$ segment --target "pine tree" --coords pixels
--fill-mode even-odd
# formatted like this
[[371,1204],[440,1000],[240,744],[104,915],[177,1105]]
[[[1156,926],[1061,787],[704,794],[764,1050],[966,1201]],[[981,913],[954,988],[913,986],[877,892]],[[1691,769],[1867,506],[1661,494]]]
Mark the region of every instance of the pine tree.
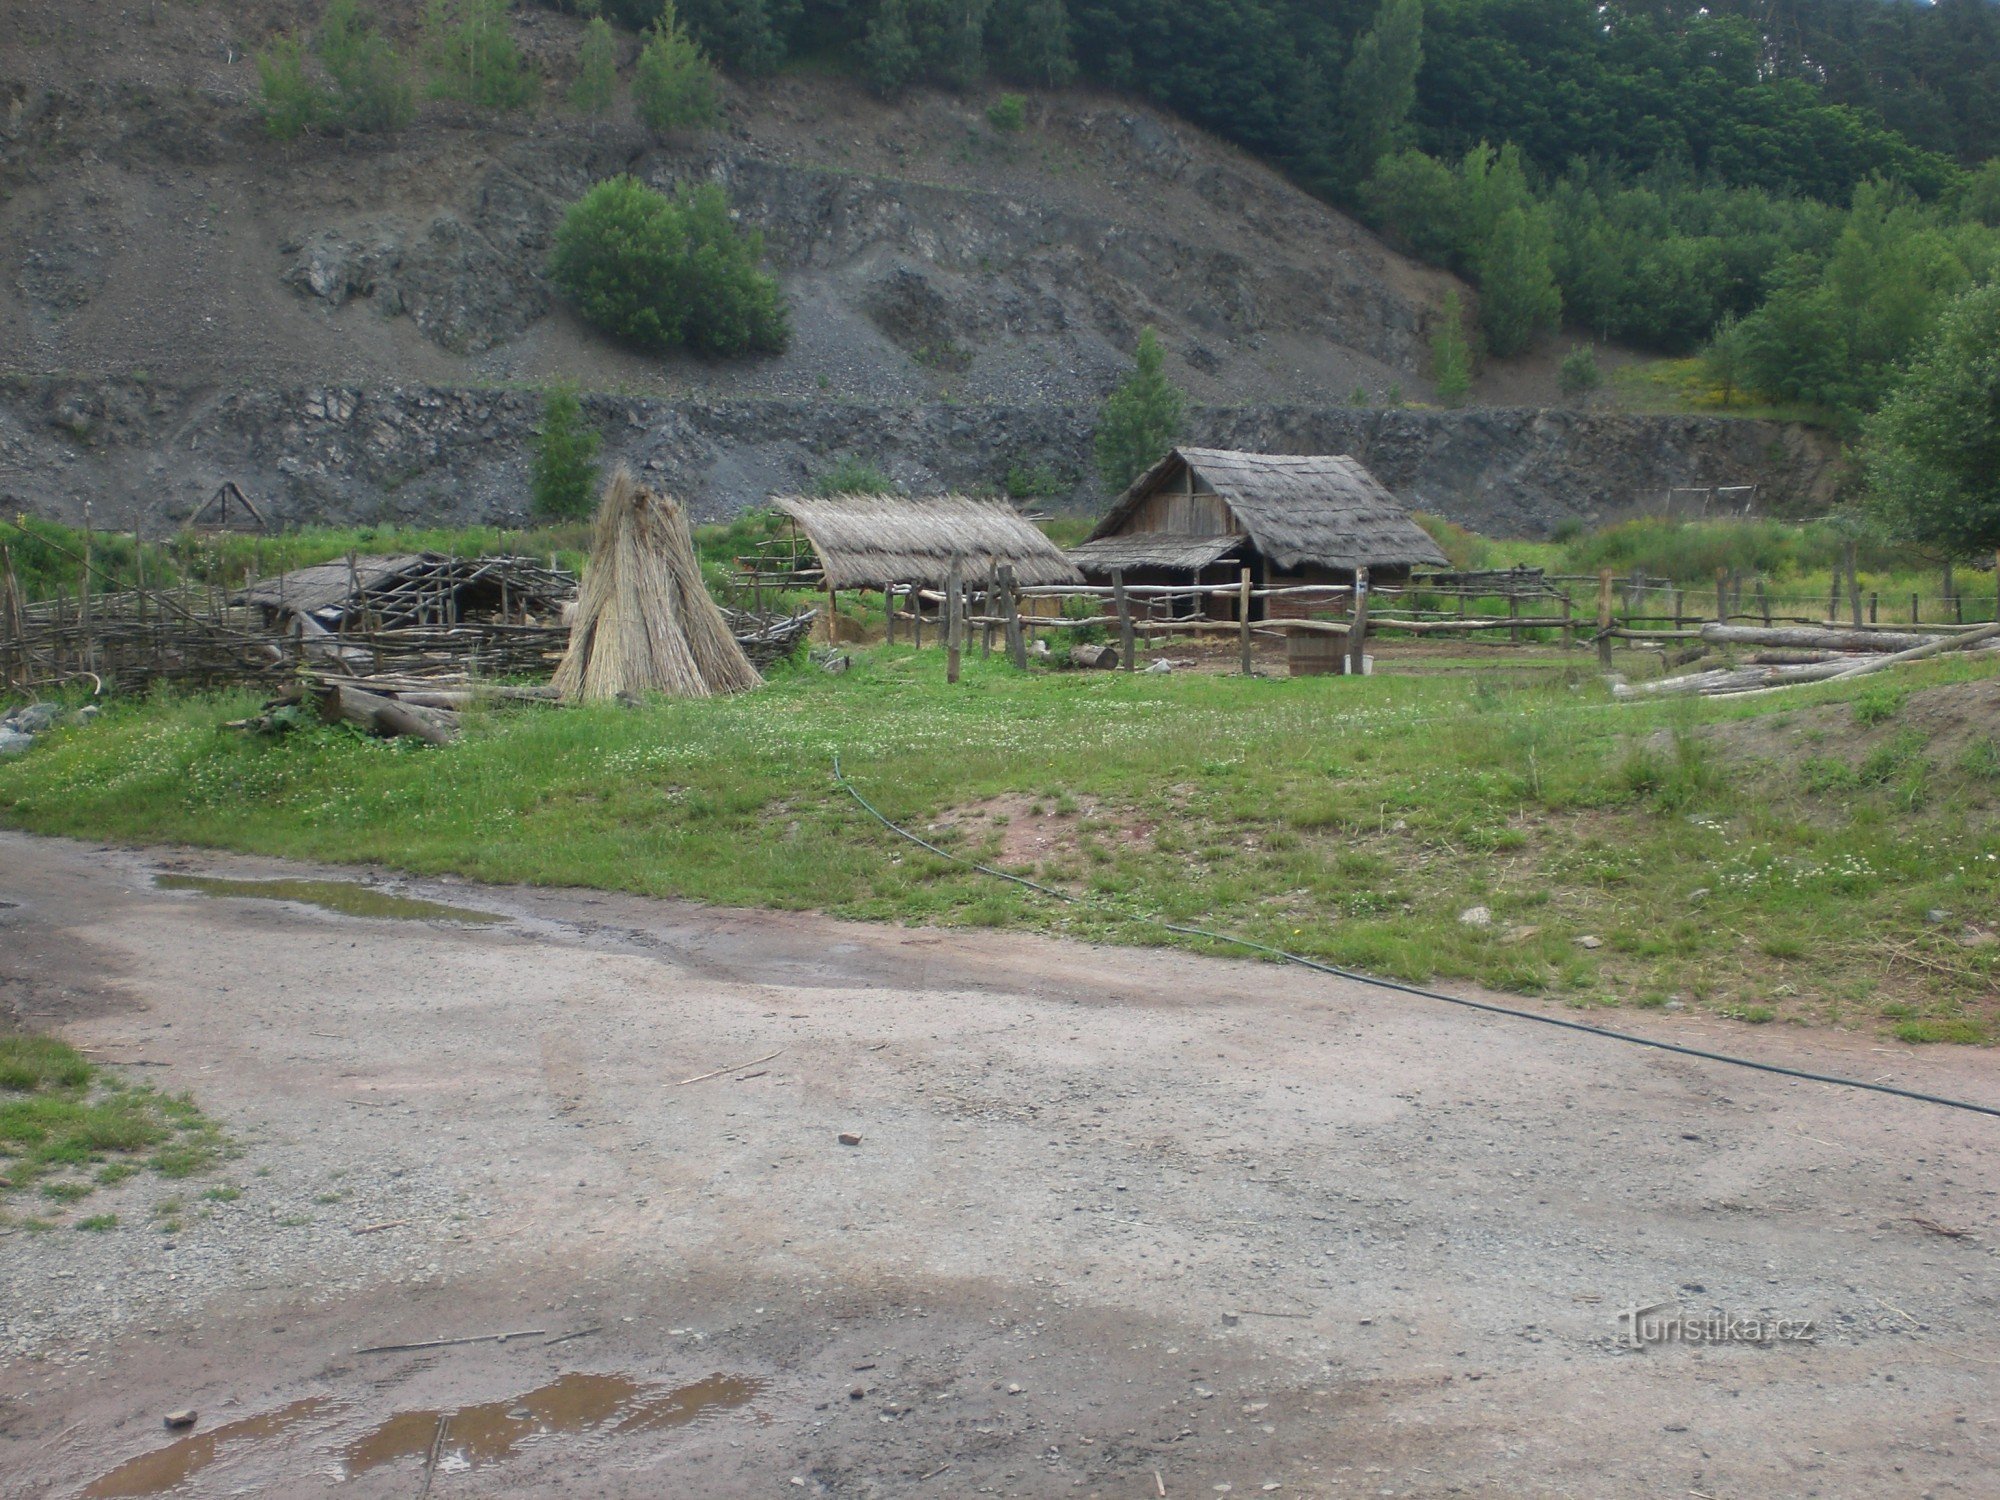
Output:
[[571,105],[582,113],[597,115],[605,113],[614,102],[616,91],[616,43],[609,24],[600,17],[588,22],[580,48],[578,72],[569,95]]
[[1550,235],[1542,213],[1514,206],[1501,214],[1477,261],[1486,335],[1493,354],[1503,357],[1525,350],[1539,331],[1556,326],[1562,303],[1552,270]]
[[886,98],[893,98],[914,80],[921,68],[922,58],[911,28],[907,0],[881,0],[868,25],[861,49],[865,73],[872,90]]
[[433,96],[491,109],[512,110],[532,102],[539,85],[514,39],[509,18],[509,0],[430,0],[424,15],[425,61],[431,75],[430,91]]
[[1423,0],[1384,0],[1371,27],[1357,39],[1340,84],[1341,152],[1339,171],[1344,185],[1351,190],[1369,177],[1378,161],[1399,146],[1416,96],[1416,80],[1422,57]]
[[668,1],[647,33],[647,40],[636,65],[632,85],[633,98],[642,121],[656,131],[664,132],[710,125],[716,118],[720,109],[719,80],[715,68],[681,23],[672,0]]
[[1469,391],[1471,376],[1471,349],[1465,332],[1463,306],[1457,287],[1447,291],[1431,344],[1434,383],[1439,397],[1447,406],[1461,406]]
[[388,38],[377,29],[374,19],[359,12],[354,0],[331,0],[313,38],[313,48],[335,85],[331,110],[348,128],[364,131],[394,131],[408,124],[415,111],[413,92],[404,62]]
[[[713,57],[731,69],[750,74],[769,74],[784,62],[787,45],[768,0],[680,0],[679,13],[691,36]],[[779,4],[778,10],[796,9]]]
[[1101,410],[1095,440],[1097,467],[1106,487],[1120,493],[1173,446],[1182,433],[1185,416],[1185,395],[1165,377],[1163,352],[1153,328],[1142,331],[1132,373],[1108,396]]
[[290,141],[319,122],[329,109],[329,102],[305,72],[305,49],[297,37],[279,35],[255,55],[262,94],[262,111],[267,131],[277,139]]
[[1000,0],[990,28],[1002,70],[1010,77],[1041,86],[1062,87],[1074,81],[1077,70],[1072,48],[1070,20],[1065,0]]
[[597,485],[598,472],[595,458],[600,442],[599,433],[586,422],[575,386],[564,384],[548,390],[533,462],[531,487],[533,510],[538,517],[555,520],[582,519],[590,514]]

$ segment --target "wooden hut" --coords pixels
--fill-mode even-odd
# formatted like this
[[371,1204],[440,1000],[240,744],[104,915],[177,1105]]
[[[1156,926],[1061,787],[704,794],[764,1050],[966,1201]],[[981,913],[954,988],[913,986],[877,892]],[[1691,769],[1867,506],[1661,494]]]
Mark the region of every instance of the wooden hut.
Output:
[[1047,536],[1005,504],[955,496],[916,499],[881,495],[824,497],[776,497],[772,503],[796,525],[817,561],[823,587],[830,593],[847,589],[888,590],[905,586],[942,589],[955,561],[968,585],[993,576],[1003,566],[1011,568],[1019,585],[1047,585],[1082,582],[1078,569]]
[[[1190,447],[1175,449],[1134,482],[1087,540],[1068,555],[1093,582],[1108,579],[1115,568],[1132,584],[1236,583],[1247,567],[1256,587],[1351,586],[1357,568],[1366,566],[1374,583],[1401,583],[1415,566],[1449,567],[1446,557],[1400,502],[1355,459],[1342,455],[1272,455]],[[1298,615],[1344,606],[1344,594],[1319,601],[1308,595],[1256,602],[1252,617]],[[1213,600],[1208,612],[1227,616],[1234,601]]]
[[237,594],[234,601],[258,610],[268,628],[336,633],[356,628],[395,628],[455,624],[465,619],[554,620],[577,592],[574,574],[520,557],[460,558],[432,552],[397,555],[360,555],[306,567],[256,582]]

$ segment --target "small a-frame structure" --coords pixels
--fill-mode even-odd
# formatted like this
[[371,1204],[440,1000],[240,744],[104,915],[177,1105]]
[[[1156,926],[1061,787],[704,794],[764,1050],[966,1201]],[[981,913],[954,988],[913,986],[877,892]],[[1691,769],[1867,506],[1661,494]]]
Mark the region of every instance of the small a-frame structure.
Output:
[[199,505],[189,516],[185,524],[188,530],[238,532],[269,532],[270,528],[264,516],[234,480],[224,480],[210,497]]

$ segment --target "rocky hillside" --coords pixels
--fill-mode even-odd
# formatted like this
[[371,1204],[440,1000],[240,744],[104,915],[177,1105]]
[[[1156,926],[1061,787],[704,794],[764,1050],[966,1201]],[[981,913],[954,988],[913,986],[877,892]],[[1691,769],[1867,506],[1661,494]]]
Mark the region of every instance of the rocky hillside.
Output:
[[[881,463],[908,484],[994,485],[1013,467],[1049,469],[1078,506],[1099,500],[1087,476],[1087,419],[1146,324],[1157,326],[1209,440],[1394,448],[1411,499],[1474,523],[1538,528],[1575,511],[1631,509],[1668,484],[1759,479],[1806,504],[1823,484],[1826,455],[1801,438],[1728,425],[1486,412],[1430,416],[1355,410],[1351,395],[1425,397],[1426,330],[1450,278],[1416,265],[1242,154],[1129,101],[1075,91],[1035,97],[1023,132],[995,131],[979,98],[928,94],[890,108],[836,79],[804,74],[731,89],[726,127],[693,142],[662,143],[625,120],[593,126],[556,108],[499,119],[432,107],[397,137],[270,142],[256,117],[253,48],[309,10],[275,0],[227,7],[18,0],[0,12],[0,371],[0,493],[8,504],[166,525],[227,477],[285,515],[519,515],[531,388],[566,378],[595,393],[615,448],[659,464],[710,514],[740,508],[847,455]],[[641,356],[613,347],[553,297],[541,274],[559,210],[594,180],[624,170],[657,184],[719,180],[765,241],[792,304],[795,339],[784,356],[718,364]],[[567,76],[577,31],[566,17],[524,7],[516,26],[553,81]],[[1598,435],[1569,453],[1550,450],[1550,433]],[[1489,375],[1494,391],[1520,388],[1520,370]]]

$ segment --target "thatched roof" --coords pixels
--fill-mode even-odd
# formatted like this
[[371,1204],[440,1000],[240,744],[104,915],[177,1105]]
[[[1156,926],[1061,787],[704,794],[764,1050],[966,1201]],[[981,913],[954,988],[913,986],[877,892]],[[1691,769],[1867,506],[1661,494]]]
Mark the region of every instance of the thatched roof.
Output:
[[1343,569],[1370,567],[1448,566],[1447,558],[1401,503],[1354,458],[1343,455],[1271,455],[1190,447],[1175,449],[1134,482],[1084,544],[1084,549],[1115,535],[1149,494],[1172,485],[1191,468],[1200,487],[1214,490],[1233,514],[1237,525],[1269,562],[1284,569],[1313,565]]
[[917,499],[860,495],[825,498],[775,497],[772,503],[800,526],[818,555],[829,587],[882,589],[894,585],[944,586],[953,560],[959,560],[966,581],[982,579],[1000,565],[1011,566],[1020,584],[1037,585],[1081,582],[1077,569],[1044,534],[1006,505],[956,496]]
[[1068,550],[1072,561],[1088,573],[1103,573],[1113,569],[1155,568],[1194,571],[1219,561],[1245,543],[1247,537],[1241,534],[1192,537],[1170,532],[1136,532],[1098,538]]

